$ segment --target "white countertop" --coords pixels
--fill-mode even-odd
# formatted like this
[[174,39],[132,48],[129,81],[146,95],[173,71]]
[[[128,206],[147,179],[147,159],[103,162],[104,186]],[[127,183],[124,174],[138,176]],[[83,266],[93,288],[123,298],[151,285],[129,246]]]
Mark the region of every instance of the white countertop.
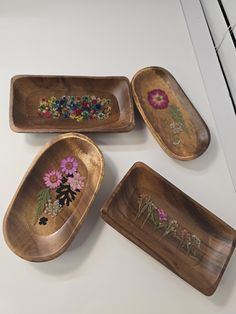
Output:
[[[2,219],[9,203],[27,168],[38,151],[53,135],[44,135],[16,134],[10,130],[8,121],[9,91],[10,78],[16,74],[112,75],[125,75],[131,79],[134,73],[140,68],[151,65],[159,65],[167,69],[173,74],[208,125],[212,136],[211,144],[205,154],[195,160],[186,162],[177,161],[168,157],[152,137],[138,114],[136,118],[137,127],[131,132],[120,134],[94,134],[90,136],[99,145],[105,156],[105,178],[101,189],[83,226],[69,249],[60,257],[50,262],[37,264],[27,262],[14,255],[7,247],[1,232],[0,239],[1,258],[0,277],[0,313],[9,314],[84,314],[173,313],[210,314],[217,313],[236,314],[236,290],[235,277],[236,257],[234,253],[215,295],[208,297],[204,296],[106,224],[99,216],[101,206],[119,181],[135,161],[142,160],[201,204],[236,229],[236,194],[233,187],[212,116],[180,4],[178,0],[157,0],[141,1],[130,0],[110,1],[106,0],[96,1],[89,0],[73,1],[15,1],[0,0],[0,97],[1,101],[0,112],[1,116],[0,129],[2,147],[1,154],[1,197],[0,215]],[[232,145],[236,142],[232,135]]]

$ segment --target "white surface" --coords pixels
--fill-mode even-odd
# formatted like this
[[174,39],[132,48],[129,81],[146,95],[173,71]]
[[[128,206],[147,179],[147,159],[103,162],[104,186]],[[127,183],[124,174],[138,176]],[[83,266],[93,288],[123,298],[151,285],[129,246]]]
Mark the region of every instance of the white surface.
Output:
[[[211,34],[213,38],[217,51],[219,57],[231,92],[233,98],[236,105],[236,50],[234,44],[230,35],[229,30],[227,33],[227,28],[228,28],[218,2],[219,1],[213,1],[201,0],[206,18],[211,31]],[[234,1],[234,7],[232,2],[231,5],[231,11],[227,10],[226,12],[232,12],[229,17],[233,26],[236,22],[236,1]],[[234,124],[236,124],[236,117],[233,113],[234,119]],[[231,2],[225,1],[225,6]],[[220,107],[225,109],[225,105]],[[234,20],[232,19],[234,14]],[[228,8],[228,6],[224,9]]]
[[[199,0],[181,0],[184,10],[186,19],[200,69],[211,109],[216,122],[220,139],[230,171],[232,180],[236,190],[236,165],[235,161],[236,157],[236,148],[233,143],[232,134],[236,134],[236,118],[232,102],[218,59],[208,28]],[[208,2],[203,1],[203,7],[209,9],[205,11],[208,13],[212,8],[219,20],[219,25],[223,25],[222,17],[216,9],[218,8],[213,5],[210,7]],[[235,69],[235,63],[231,58],[232,64],[231,66],[233,75],[235,76],[233,69]],[[231,85],[236,96],[236,87],[233,81]],[[224,51],[225,42],[224,41],[219,51]],[[212,15],[209,16],[209,24],[212,25]],[[231,51],[235,56],[235,49]],[[214,19],[214,25],[218,22]],[[229,68],[230,64],[224,64]]]
[[1,202],[0,211],[1,219],[22,177],[33,158],[40,148],[53,135],[25,135],[11,132],[8,125],[9,81],[11,76],[22,73],[41,74],[110,75],[125,75],[130,78],[140,68],[150,65],[160,65],[171,71],[208,124],[212,135],[212,142],[206,153],[195,161],[183,162],[172,160],[164,153],[149,133],[138,115],[137,126],[134,131],[124,134],[99,134],[91,136],[99,145],[105,155],[106,169],[105,178],[100,192],[83,227],[69,249],[60,257],[48,263],[34,264],[20,259],[7,248],[1,234],[0,241],[1,258],[0,277],[0,314],[79,314],[158,313],[163,314],[178,313],[235,314],[236,287],[235,282],[236,256],[233,256],[217,291],[212,297],[206,297],[190,286],[106,224],[99,217],[99,210],[104,201],[132,164],[138,160],[144,161],[196,200],[236,228],[236,197],[221,147],[189,36],[182,10],[178,0],[126,1],[42,1],[25,1],[0,1],[0,36],[1,40],[0,61],[0,114],[1,118],[0,129],[2,147],[1,154]]
[[[230,24],[233,26],[236,22],[236,11],[235,7],[236,5],[235,0],[222,0],[222,3],[223,5],[229,20]],[[235,27],[233,31],[235,36],[236,36],[236,29]]]

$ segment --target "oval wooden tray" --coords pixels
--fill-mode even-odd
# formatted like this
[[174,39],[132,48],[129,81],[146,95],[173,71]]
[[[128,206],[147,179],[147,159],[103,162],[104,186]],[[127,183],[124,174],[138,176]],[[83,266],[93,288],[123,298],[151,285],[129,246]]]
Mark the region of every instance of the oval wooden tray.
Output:
[[149,67],[141,70],[136,73],[132,80],[132,90],[135,102],[139,111],[154,137],[167,154],[171,157],[182,160],[190,160],[198,157],[206,150],[210,142],[210,133],[205,123],[172,75],[166,70],[160,67]]
[[71,76],[47,76],[17,75],[11,79],[10,116],[10,126],[13,131],[18,132],[122,132],[130,131],[135,125],[134,118],[133,105],[129,81],[126,77],[93,77]]
[[169,182],[143,163],[139,162],[134,164],[116,188],[101,210],[101,214],[105,221],[129,239],[198,290],[207,295],[213,294],[219,283],[235,247],[236,239],[236,232],[232,228]]
[[68,133],[56,137],[47,143],[35,159],[25,175],[18,189],[13,198],[5,215],[3,225],[3,231],[6,243],[13,252],[24,259],[31,261],[38,262],[50,260],[58,256],[64,252],[75,236],[84,220],[87,213],[101,184],[104,173],[104,163],[102,154],[98,147],[86,136],[77,133]]

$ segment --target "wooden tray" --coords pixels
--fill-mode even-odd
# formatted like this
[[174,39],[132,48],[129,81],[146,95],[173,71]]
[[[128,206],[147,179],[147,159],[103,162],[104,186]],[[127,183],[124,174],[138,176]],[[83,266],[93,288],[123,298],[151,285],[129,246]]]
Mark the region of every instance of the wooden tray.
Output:
[[126,77],[96,77],[62,76],[43,76],[19,75],[12,78],[11,84],[10,115],[10,126],[13,131],[18,132],[121,132],[130,131],[135,125],[132,99],[129,82]]
[[191,160],[201,155],[207,148],[210,142],[210,133],[205,123],[172,75],[165,69],[158,67],[148,67],[137,72],[132,80],[132,90],[135,102],[144,120],[154,137],[169,156],[182,160]]
[[206,295],[212,295],[217,287],[235,247],[236,237],[236,232],[229,226],[181,191],[146,165],[139,162],[134,164],[116,188],[101,210],[101,214],[105,221],[156,259],[194,287]]
[[81,226],[99,188],[104,174],[104,163],[102,154],[96,145],[86,136],[76,133],[68,133],[56,137],[46,144],[31,165],[21,183],[4,217],[3,230],[6,243],[13,252],[24,259],[31,261],[38,262],[50,260],[62,254],[72,241]]

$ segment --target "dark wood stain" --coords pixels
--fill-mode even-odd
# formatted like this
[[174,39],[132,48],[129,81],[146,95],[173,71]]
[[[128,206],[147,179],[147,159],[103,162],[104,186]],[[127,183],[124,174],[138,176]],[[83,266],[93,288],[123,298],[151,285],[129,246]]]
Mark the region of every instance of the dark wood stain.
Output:
[[[123,132],[130,131],[135,126],[132,97],[129,81],[126,77],[93,77],[71,76],[44,76],[22,75],[17,75],[11,79],[10,110],[10,126],[13,131],[18,132]],[[109,98],[112,102],[112,112],[110,118],[103,120],[96,119],[79,122],[72,119],[66,119],[62,118],[56,119],[42,119],[38,114],[37,109],[39,104],[39,100],[44,97],[49,98],[53,96],[59,98],[63,96],[75,96],[94,95],[101,98]]]
[[[217,287],[235,247],[236,239],[236,231],[188,196],[149,167],[143,163],[139,162],[134,164],[116,188],[101,210],[101,214],[104,220],[129,239],[194,287],[206,295],[212,295]],[[181,227],[186,229],[192,234],[197,236],[201,241],[201,245],[196,256],[187,255],[184,249],[180,249],[174,237],[168,236],[161,238],[163,231],[158,230],[154,231],[153,224],[149,219],[142,229],[141,227],[144,217],[140,219],[135,220],[138,209],[138,198],[141,192],[151,196],[154,203],[165,210],[172,219],[176,219]]]
[[[24,259],[36,262],[48,261],[62,254],[73,240],[85,218],[103,179],[104,171],[104,162],[102,154],[96,145],[86,136],[76,133],[67,133],[56,137],[47,143],[35,159],[25,175],[9,206],[4,218],[3,227],[3,231],[6,243],[13,252]],[[51,219],[46,228],[33,223],[36,208],[37,194],[42,187],[42,179],[44,174],[50,169],[55,169],[59,165],[61,160],[68,156],[73,156],[79,161],[79,171],[81,175],[86,177],[84,188],[70,205],[64,208],[62,212],[56,217]]]
[[[171,157],[182,160],[190,160],[196,158],[205,152],[210,142],[210,133],[207,126],[199,114],[185,94],[173,76],[166,70],[160,67],[148,67],[137,72],[131,82],[134,100],[144,120],[154,137],[167,154]],[[179,145],[175,145],[173,139],[175,135],[173,135],[173,129],[170,128],[171,115],[169,109],[154,109],[148,102],[148,93],[156,89],[162,89],[168,96],[170,105],[175,105],[178,109],[183,118],[184,124],[184,130],[179,133],[178,137],[181,143]]]

